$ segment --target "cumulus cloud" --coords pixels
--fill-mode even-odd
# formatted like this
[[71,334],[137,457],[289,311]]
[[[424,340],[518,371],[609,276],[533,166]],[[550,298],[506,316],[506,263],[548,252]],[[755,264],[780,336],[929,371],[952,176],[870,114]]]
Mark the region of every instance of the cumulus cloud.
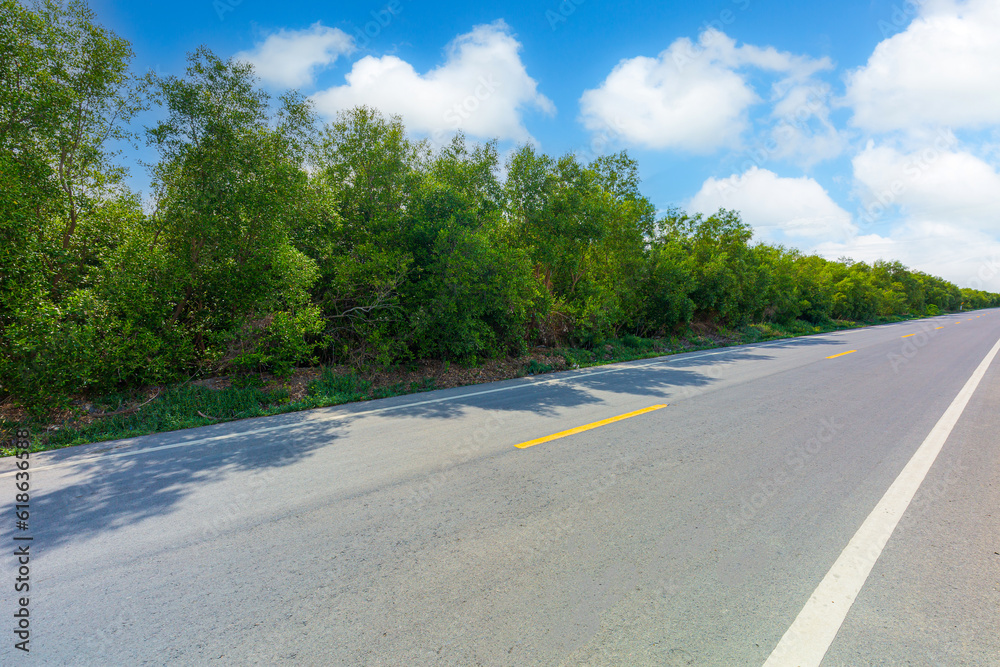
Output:
[[354,49],[354,39],[339,29],[327,27],[318,22],[307,29],[296,31],[283,29],[268,35],[264,41],[256,44],[254,49],[237,53],[233,58],[251,63],[257,75],[265,82],[275,87],[296,88],[312,84],[316,70],[333,64],[339,56],[351,53]]
[[773,148],[770,157],[788,160],[803,168],[807,168],[817,163],[840,155],[847,146],[847,141],[830,119],[830,104],[831,90],[828,84],[817,82],[798,84],[787,91],[774,106],[772,113],[771,144]]
[[1000,123],[1000,39],[1000,4],[994,0],[970,0],[966,2],[925,0],[918,15],[905,30],[879,43],[866,65],[848,74],[846,101],[854,109],[853,124],[867,130],[877,132],[909,129],[924,126],[979,127]]
[[470,32],[457,37],[448,47],[446,60],[442,65],[424,74],[417,72],[410,64],[395,56],[366,57],[355,62],[345,84],[322,91],[313,96],[317,109],[328,116],[358,105],[374,106],[385,113],[401,115],[408,129],[426,133],[451,133],[459,129],[473,136],[523,141],[532,139],[522,121],[523,110],[534,108],[546,113],[555,113],[553,102],[537,91],[537,82],[528,75],[519,55],[521,46],[502,20],[492,24],[477,26]]
[[909,218],[920,220],[942,220],[986,231],[1000,232],[1000,173],[991,165],[973,154],[960,150],[954,136],[949,133],[943,133],[921,149],[903,152],[891,146],[877,145],[871,141],[852,161],[855,178],[863,205],[862,220],[875,221],[889,208],[896,207]]
[[748,126],[746,110],[761,99],[738,70],[753,68],[784,75],[773,91],[781,97],[797,85],[801,85],[817,72],[833,66],[827,58],[818,60],[750,45],[737,46],[734,40],[717,30],[709,29],[701,34],[697,44],[686,38],[678,39],[656,57],[641,56],[621,61],[598,88],[585,91],[580,101],[582,122],[589,131],[618,137],[630,144],[651,148],[671,148],[701,153],[738,145],[740,136]]
[[734,209],[740,212],[743,220],[751,225],[763,239],[780,240],[779,233],[792,237],[807,238],[843,239],[854,236],[856,230],[851,215],[836,204],[818,182],[809,177],[788,178],[779,176],[768,170],[754,167],[743,174],[720,180],[708,178],[699,191],[688,203],[687,208],[693,211],[709,214],[721,208]]
[[[906,149],[870,141],[852,160],[857,198],[862,202],[856,222],[861,233],[843,240],[828,239],[817,244],[812,250],[831,259],[846,255],[860,261],[898,260],[913,268],[943,277],[961,286],[1000,292],[1000,202],[995,194],[1000,191],[1000,172],[985,160],[963,149],[952,132],[940,131],[909,142]],[[879,233],[870,233],[877,224]]]

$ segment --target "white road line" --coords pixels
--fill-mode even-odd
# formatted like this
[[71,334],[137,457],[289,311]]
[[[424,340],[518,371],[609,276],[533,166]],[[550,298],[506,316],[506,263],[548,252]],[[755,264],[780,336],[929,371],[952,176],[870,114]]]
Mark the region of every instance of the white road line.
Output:
[[[68,467],[85,463],[133,456],[197,445],[208,445],[229,439],[256,435],[319,423],[375,414],[501,392],[576,380],[618,371],[649,367],[663,363],[661,360],[654,363],[628,365],[623,364],[602,370],[582,373],[569,378],[560,377],[443,397],[366,410],[311,417],[300,422],[212,436],[158,446],[133,449],[118,452],[75,458],[48,465],[31,467],[32,472]],[[0,473],[0,478],[14,475],[17,470]],[[707,354],[689,356],[684,358],[696,358]]]
[[[69,467],[104,460],[128,457],[197,445],[211,445],[225,440],[289,429],[300,426],[380,413],[445,402],[517,389],[535,387],[563,382],[567,382],[619,371],[657,366],[674,361],[691,359],[721,354],[739,349],[753,349],[788,342],[788,338],[773,342],[743,346],[732,346],[713,351],[686,355],[678,359],[679,355],[668,355],[650,363],[639,364],[621,363],[602,370],[582,372],[571,377],[556,377],[491,389],[469,392],[456,395],[361,411],[347,412],[311,417],[304,421],[188,440],[159,446],[140,448],[91,456],[86,455],[51,464],[32,467],[31,472]],[[0,478],[14,475],[17,470],[0,473]],[[120,443],[116,448],[129,446]]]
[[806,667],[819,665],[838,632],[849,610],[891,535],[993,360],[1000,350],[999,339],[977,368],[916,452],[853,537],[765,662],[765,667]]
[[[306,421],[195,439],[169,444],[90,456],[85,455],[56,463],[31,468],[32,472],[68,467],[96,461],[128,457],[197,445],[210,445],[225,440],[246,436],[252,436],[280,430],[287,430],[296,426],[374,414],[414,407],[451,401],[482,395],[576,380],[618,371],[650,367],[741,350],[763,348],[797,341],[800,337],[761,343],[726,347],[711,351],[682,355],[667,355],[649,363],[635,364],[624,362],[599,371],[583,372],[568,378],[560,377],[490,389],[362,411],[339,413],[310,418]],[[0,473],[0,478],[15,475],[17,470]],[[116,447],[124,447],[128,444],[120,444]],[[325,408],[316,408],[312,410],[322,410]]]
[[[564,378],[554,378],[538,382],[522,384],[421,401],[407,403],[375,409],[353,412],[344,412],[318,417],[313,417],[299,422],[255,429],[195,439],[159,446],[142,448],[94,456],[77,458],[49,465],[31,467],[32,472],[71,466],[83,463],[133,456],[195,445],[213,444],[223,440],[256,435],[329,421],[333,421],[413,407],[462,399],[463,398],[558,382]],[[608,370],[584,374],[581,377],[606,373],[622,369],[616,368]],[[18,472],[14,470],[4,473],[0,473],[0,477],[10,476]]]

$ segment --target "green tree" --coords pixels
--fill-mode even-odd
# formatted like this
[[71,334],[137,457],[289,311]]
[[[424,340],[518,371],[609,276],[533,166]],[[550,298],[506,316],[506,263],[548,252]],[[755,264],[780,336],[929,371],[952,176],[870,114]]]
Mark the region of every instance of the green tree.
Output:
[[303,219],[321,221],[321,225],[298,233],[296,243],[319,265],[320,277],[312,291],[323,310],[329,342],[327,358],[358,364],[373,362],[382,366],[406,353],[408,336],[404,335],[405,315],[400,302],[400,291],[412,267],[412,255],[400,241],[405,235],[406,210],[412,199],[422,147],[409,141],[399,117],[386,118],[376,110],[362,106],[343,112],[322,130],[311,157],[315,172],[311,186],[323,195],[324,205],[317,210],[318,215]]
[[460,134],[427,162],[407,213],[406,243],[414,259],[414,274],[406,286],[404,295],[414,351],[418,356],[457,359],[473,363],[482,358],[524,351],[529,317],[537,293],[527,254],[503,243],[504,233],[496,146],[492,142],[469,149]]
[[259,89],[250,65],[220,59],[203,47],[190,56],[186,77],[148,75],[153,100],[167,111],[167,118],[148,130],[149,142],[159,150],[162,158],[153,171],[156,198],[152,244],[163,253],[162,271],[157,278],[158,292],[173,308],[164,326],[184,329],[200,362],[235,363],[238,367],[287,369],[290,364],[309,356],[307,337],[319,332],[319,311],[309,300],[308,291],[318,275],[315,263],[292,245],[292,230],[302,212],[300,201],[311,196],[304,164],[314,118],[308,104],[291,94],[281,98],[278,112],[271,114],[268,95]]
[[659,224],[682,243],[694,262],[696,285],[690,296],[696,305],[696,317],[721,323],[737,324],[749,321],[754,313],[763,309],[759,300],[760,292],[758,264],[750,246],[752,230],[735,211],[721,210],[706,218],[699,215],[691,216],[674,210]]
[[121,182],[126,172],[116,164],[111,143],[131,138],[126,125],[141,106],[128,65],[132,55],[128,43],[97,24],[84,2],[37,2],[31,9],[11,0],[0,0],[0,232],[5,240],[0,263],[0,386],[29,402],[45,402],[50,394],[59,395],[105,381],[112,369],[96,361],[118,336],[116,306],[102,302],[97,294],[103,275],[103,263],[123,242],[139,214],[138,201]]

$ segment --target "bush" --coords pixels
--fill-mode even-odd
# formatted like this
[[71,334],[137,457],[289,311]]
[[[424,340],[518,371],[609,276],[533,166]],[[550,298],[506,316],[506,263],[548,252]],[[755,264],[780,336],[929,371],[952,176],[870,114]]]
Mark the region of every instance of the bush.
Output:
[[532,359],[529,363],[524,366],[523,373],[525,375],[533,375],[551,372],[554,368],[550,365],[541,363],[536,360]]
[[323,325],[318,306],[307,304],[294,311],[280,311],[261,318],[246,321],[231,338],[229,345],[231,359],[227,365],[238,374],[260,373],[268,371],[280,376],[288,376],[298,362],[316,362],[312,355],[315,346],[308,340],[322,331]]

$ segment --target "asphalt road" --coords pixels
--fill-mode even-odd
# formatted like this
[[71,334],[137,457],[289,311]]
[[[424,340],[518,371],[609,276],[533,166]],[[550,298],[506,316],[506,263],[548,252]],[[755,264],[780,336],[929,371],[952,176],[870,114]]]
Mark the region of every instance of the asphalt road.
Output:
[[[477,665],[761,665],[768,659],[842,553],[1000,339],[1000,309],[433,392],[62,450],[31,456],[30,656],[15,649],[15,533],[13,459],[0,459],[0,592],[0,664],[133,665],[142,664]],[[822,665],[1000,665],[1000,369],[999,360],[990,363],[883,549],[872,552],[873,566],[825,654]],[[525,448],[516,445],[665,403],[659,409]]]

